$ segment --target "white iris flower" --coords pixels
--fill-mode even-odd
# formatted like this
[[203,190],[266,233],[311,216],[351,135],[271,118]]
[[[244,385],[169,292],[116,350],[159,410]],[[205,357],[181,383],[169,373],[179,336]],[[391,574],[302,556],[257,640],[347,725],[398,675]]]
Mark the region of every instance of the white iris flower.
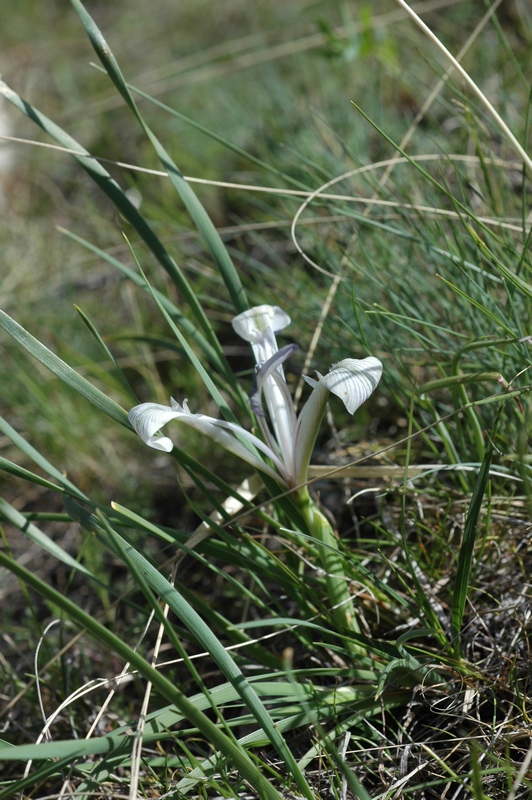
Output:
[[[290,324],[290,317],[277,306],[261,305],[239,314],[232,323],[237,334],[252,345],[256,362],[255,377],[250,402],[262,434],[263,440],[236,424],[190,411],[186,400],[181,405],[171,398],[171,406],[147,403],[134,407],[129,413],[130,424],[148,446],[169,453],[174,446],[170,438],[159,435],[160,429],[172,420],[177,420],[203,433],[263,473],[291,488],[305,485],[311,456],[330,393],[339,397],[350,414],[354,413],[376,388],[382,374],[382,364],[377,358],[345,359],[334,365],[326,375],[317,374],[318,379],[304,379],[314,388],[298,417],[285,379],[282,364],[298,346],[292,344],[278,349],[275,334]],[[268,423],[262,403],[264,397],[269,419]]]

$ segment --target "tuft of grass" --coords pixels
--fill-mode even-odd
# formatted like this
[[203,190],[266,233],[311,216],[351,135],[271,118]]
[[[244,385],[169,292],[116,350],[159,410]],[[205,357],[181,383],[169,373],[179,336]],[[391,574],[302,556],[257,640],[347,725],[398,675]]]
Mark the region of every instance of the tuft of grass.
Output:
[[[407,136],[403,133],[441,67],[421,34],[376,7],[342,11],[326,4],[309,32],[298,27],[279,44],[269,32],[223,44],[214,35],[220,9],[205,21],[204,50],[127,83],[129,48],[118,34],[118,59],[82,5],[74,6],[111,82],[83,115],[71,94],[58,124],[2,82],[2,94],[82,165],[94,187],[63,166],[61,185],[87,196],[89,214],[72,221],[63,207],[59,222],[71,230],[59,248],[85,247],[82,287],[63,272],[45,282],[50,298],[58,288],[80,304],[66,328],[60,292],[47,310],[32,280],[39,314],[21,310],[15,296],[0,317],[5,343],[6,419],[2,420],[2,587],[19,583],[25,626],[6,616],[8,710],[24,709],[26,734],[6,728],[0,758],[6,766],[0,796],[105,793],[156,796],[360,797],[527,797],[528,612],[530,308],[526,159],[499,136],[497,119],[451,74]],[[321,539],[287,492],[247,474],[246,468],[190,435],[168,456],[146,454],[132,440],[125,410],[139,397],[166,402],[170,391],[228,419],[252,423],[245,392],[251,363],[227,324],[248,303],[278,303],[291,310],[301,350],[310,352],[286,376],[296,395],[301,371],[352,355],[377,354],[385,363],[385,387],[353,422],[337,413],[319,442],[309,486],[324,526],[334,525],[336,535]],[[528,97],[519,66],[524,48],[507,21],[496,21],[490,10],[469,45],[484,53],[483,38],[497,35],[499,44],[486,73],[503,64],[493,104],[509,115],[503,101],[510,91],[523,116],[510,119],[517,140],[527,142]],[[475,3],[461,3],[431,21],[439,39],[457,39],[477,22]],[[170,178],[96,160],[83,133],[89,118],[105,156],[123,162],[114,131],[119,119],[131,158]],[[296,10],[256,6],[261,28],[295,24]],[[185,169],[204,175],[206,164],[227,184],[196,195]],[[357,617],[351,629],[330,595],[340,576]],[[187,100],[187,115],[165,103],[176,86]],[[358,112],[338,95],[365,88]],[[32,676],[27,678],[31,637],[39,638]],[[107,10],[102,23],[122,30],[120,19]],[[251,76],[259,74],[269,82],[264,98]],[[38,362],[30,369],[21,366],[21,349]],[[345,79],[362,65],[362,83]],[[36,561],[24,564],[25,545]]]

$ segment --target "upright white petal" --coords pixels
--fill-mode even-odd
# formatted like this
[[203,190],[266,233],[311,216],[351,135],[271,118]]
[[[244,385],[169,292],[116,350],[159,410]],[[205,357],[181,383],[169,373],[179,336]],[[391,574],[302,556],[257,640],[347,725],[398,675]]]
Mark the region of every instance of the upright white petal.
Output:
[[342,400],[348,412],[352,414],[366,401],[376,388],[382,375],[383,367],[381,362],[376,358],[371,356],[361,360],[353,359],[344,359],[333,366],[327,375],[320,377],[319,383],[323,385]]
[[251,344],[256,363],[260,365],[271,358],[278,350],[275,334],[290,324],[290,318],[279,306],[261,305],[252,308],[236,316],[232,321],[233,328],[240,337]]
[[258,342],[262,337],[268,328],[274,333],[281,331],[291,323],[290,317],[279,306],[260,305],[241,313],[232,320],[232,324],[233,328],[238,335],[245,340],[253,344]]
[[334,365],[328,374],[323,376],[318,373],[318,380],[306,379],[314,388],[302,410],[297,421],[294,442],[294,468],[293,479],[294,485],[301,485],[306,481],[307,473],[314,446],[330,392],[339,397],[344,403],[349,413],[353,414],[371,394],[377,386],[382,374],[382,363],[372,356],[361,360],[346,359]]
[[[288,314],[277,306],[260,305],[243,312],[233,319],[232,324],[236,333],[251,344],[256,362],[260,367],[274,358],[279,349],[276,340],[275,334],[290,324],[291,320]],[[281,451],[286,469],[290,474],[293,470],[293,443],[295,420],[293,404],[286,385],[281,360],[275,368],[275,374],[270,374],[261,384],[275,437]],[[266,423],[260,423],[263,428]]]

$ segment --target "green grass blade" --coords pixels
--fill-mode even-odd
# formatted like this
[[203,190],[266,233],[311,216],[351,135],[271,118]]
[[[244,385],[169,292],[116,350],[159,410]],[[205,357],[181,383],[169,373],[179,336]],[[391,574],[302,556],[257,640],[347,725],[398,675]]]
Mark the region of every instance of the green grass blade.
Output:
[[86,398],[89,402],[126,428],[131,429],[126,411],[114,401],[84,378],[4,312],[0,310],[0,326],[20,344],[25,350],[65,383]]
[[[184,336],[174,322],[164,307],[159,301],[141,267],[137,262],[138,268],[148,290],[162,315],[178,341],[215,402],[224,415],[227,420],[238,424],[238,421],[211,377],[208,370],[204,366]],[[240,392],[241,400],[243,393]]]
[[500,376],[499,372],[479,372],[475,373],[462,373],[431,381],[424,384],[418,388],[417,393],[421,395],[451,387],[455,387],[460,385],[479,382],[497,382]]
[[312,189],[307,185],[278,169],[272,165],[252,155],[252,154],[236,145],[230,140],[218,134],[202,125],[195,120],[181,113],[154,97],[143,91],[139,88],[127,83],[127,87],[129,91],[148,101],[157,107],[165,111],[170,115],[192,127],[223,146],[232,152],[254,164],[267,172],[304,191],[312,191]]
[[194,340],[204,354],[217,369],[226,376],[232,375],[224,358],[220,356],[220,352],[213,347],[197,327],[186,317],[182,314],[177,306],[166,296],[154,288],[149,289],[143,277],[129,268],[115,257],[79,236],[63,228],[59,227],[56,229],[98,256],[117,269],[137,286],[152,293],[171,317],[182,330]]
[[6,472],[18,478],[44,487],[53,491],[61,492],[65,491],[64,488],[14,463],[3,457],[0,457],[0,471]]
[[492,459],[493,447],[489,446],[486,450],[472,495],[471,502],[464,528],[464,533],[459,555],[453,595],[451,621],[451,632],[456,652],[460,656],[461,649],[460,634],[468,592],[476,534],[484,495],[489,477],[489,473]]
[[184,275],[143,216],[133,204],[119,185],[112,177],[87,150],[55,123],[22,98],[0,79],[0,96],[4,97],[62,146],[72,151],[75,159],[105,193],[120,212],[139,234],[155,257],[166,271],[184,298],[197,322],[202,328],[211,344],[223,358],[222,352],[211,325],[196,295]]
[[486,258],[504,277],[508,281],[528,297],[532,297],[532,287],[529,282],[522,278],[509,268],[499,259],[497,259],[491,250],[472,227],[467,225],[469,232],[478,248]]
[[[234,660],[202,618],[167,579],[146,559],[115,531],[113,538],[120,537],[121,547],[125,549],[129,557],[143,573],[148,584],[181,620],[204,649],[208,652],[227,678],[235,687],[244,702],[253,714],[259,724],[267,734],[272,744],[283,759],[300,789],[308,800],[313,800],[312,793],[291,752],[259,697]],[[89,522],[89,530],[97,535],[100,540],[119,557],[121,556],[109,535],[100,524]],[[68,506],[73,507],[79,505],[73,501],[69,501]]]
[[[22,793],[28,786],[33,794],[37,785],[52,776],[61,775],[62,771],[71,767],[72,762],[70,755],[52,763],[43,765],[40,769],[34,770],[32,774],[7,785],[7,787],[0,789],[0,800],[13,800],[14,797],[22,797]],[[5,757],[1,755],[0,760]]]
[[241,281],[223,242],[210,218],[195,193],[158,139],[145,122],[140,113],[114,56],[100,30],[79,0],[71,0],[95,51],[105,68],[110,78],[139,122],[154,148],[173,185],[181,198],[197,229],[202,236],[222,276],[237,313],[246,310],[249,306]]
[[0,518],[10,523],[51,555],[65,564],[69,567],[86,575],[93,578],[92,573],[75,559],[35,525],[31,522],[20,512],[4,499],[0,497]]
[[[122,750],[126,752],[132,748],[133,737],[107,735],[102,737],[85,740],[69,740],[49,742],[41,744],[27,744],[0,748],[0,761],[15,761],[40,760],[57,757],[60,749],[61,757],[71,759],[93,755],[104,754],[110,752],[116,753]],[[165,733],[159,732],[159,738],[163,737]],[[179,714],[179,720],[184,718]]]
[[139,401],[123,372],[111,351],[99,333],[96,327],[81,308],[74,304],[75,309],[88,329],[94,337],[98,343],[105,356],[111,361],[114,366],[119,379],[124,387],[126,392],[129,396],[134,404],[140,403]]
[[485,224],[481,222],[468,207],[454,197],[446,186],[438,181],[423,168],[419,162],[414,159],[396,142],[366,114],[362,108],[353,101],[351,101],[352,104],[359,113],[375,130],[382,138],[386,141],[404,158],[428,181],[445,196],[449,199],[457,211],[469,218],[480,227],[489,235],[495,238],[493,232],[489,230]]
[[[169,702],[174,704],[195,727],[236,766],[243,778],[253,786],[259,795],[267,800],[281,800],[281,796],[277,791],[261,773],[245,751],[224,733],[178,689],[175,685],[156,669],[149,664],[141,655],[92,616],[86,613],[68,598],[48,585],[0,550],[0,565],[11,571],[24,583],[36,591],[52,603],[63,610],[68,617],[83,628],[98,641],[125,661],[130,663],[145,679],[151,682],[156,690]],[[56,755],[61,758],[61,743],[56,741],[57,750]],[[13,751],[11,747],[7,751],[7,756],[13,758]],[[149,564],[143,559],[144,565]]]

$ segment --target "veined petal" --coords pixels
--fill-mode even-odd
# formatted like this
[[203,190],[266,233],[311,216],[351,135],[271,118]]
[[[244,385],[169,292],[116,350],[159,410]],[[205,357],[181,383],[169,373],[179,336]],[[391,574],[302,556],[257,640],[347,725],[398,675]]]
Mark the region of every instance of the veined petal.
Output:
[[129,411],[128,416],[130,422],[134,430],[145,443],[152,448],[166,452],[170,452],[173,448],[173,443],[169,438],[156,435],[165,424],[173,419],[179,417],[180,413],[167,406],[154,403],[144,403],[134,407]]
[[344,359],[333,366],[328,374],[320,377],[318,383],[324,386],[343,401],[348,412],[352,414],[366,401],[376,388],[382,375],[383,367],[381,362],[376,358],[371,356],[361,360],[355,359]]
[[[148,446],[169,453],[173,448],[173,444],[169,438],[155,435],[168,422],[175,419],[197,430],[215,441],[226,449],[244,460],[256,469],[279,481],[286,481],[286,472],[283,464],[275,453],[257,437],[238,425],[201,414],[195,414],[190,411],[186,399],[181,406],[172,398],[170,407],[153,403],[145,403],[132,408],[128,415],[132,427]],[[279,471],[277,472],[242,443],[237,436],[245,439],[271,459]]]
[[328,374],[323,376],[318,373],[318,380],[306,379],[309,384],[313,386],[313,390],[302,410],[297,421],[294,442],[294,467],[293,480],[296,486],[305,482],[312,453],[330,392],[340,397],[349,413],[353,414],[371,394],[377,386],[382,374],[382,364],[377,358],[368,357],[362,360],[346,359],[334,365]]
[[245,340],[253,344],[259,342],[268,328],[274,333],[281,331],[290,324],[291,320],[289,316],[279,306],[261,305],[252,308],[244,312],[233,318],[232,323],[233,328],[238,335]]
[[[286,382],[282,366],[282,362],[292,353],[297,345],[288,345],[276,353],[262,365],[257,374],[258,400],[263,393],[269,413],[269,418],[282,459],[288,473],[293,474],[293,452],[296,418],[292,398]],[[259,416],[258,420],[262,430],[266,434],[266,424]],[[266,440],[271,443],[269,435]]]
[[[285,472],[291,474],[293,470],[293,439],[295,427],[295,415],[292,401],[285,382],[282,363],[292,349],[284,349],[280,351],[277,344],[275,334],[291,323],[290,317],[279,306],[261,305],[242,313],[233,319],[232,324],[235,331],[245,340],[251,343],[256,362],[260,369],[257,378],[257,392],[252,391],[252,406],[264,435],[269,444],[276,447],[261,412],[262,406],[260,400],[262,390],[268,409],[271,426],[285,466]],[[279,351],[283,354],[282,358],[276,358]],[[261,380],[261,369],[265,370]]]
[[233,453],[257,468],[267,472],[278,480],[279,476],[266,464],[246,447],[237,437],[243,438],[273,461],[280,473],[284,477],[284,465],[270,447],[249,431],[234,423],[214,418],[200,413],[196,414],[189,411],[187,401],[184,401],[182,408],[172,397],[171,401],[173,409],[181,409],[180,420],[185,424],[198,430],[216,441],[229,451]]
[[233,328],[237,334],[246,341],[251,343],[256,363],[260,365],[271,358],[278,350],[275,334],[291,323],[290,317],[278,306],[262,305],[250,309],[236,316],[232,321]]
[[[261,393],[265,382],[268,377],[283,364],[298,347],[296,344],[290,344],[285,346],[272,355],[269,359],[260,366],[256,368],[252,389],[250,395],[250,400],[251,408],[257,416],[264,416],[261,399]],[[293,409],[292,401],[289,395],[289,401],[288,405]]]

